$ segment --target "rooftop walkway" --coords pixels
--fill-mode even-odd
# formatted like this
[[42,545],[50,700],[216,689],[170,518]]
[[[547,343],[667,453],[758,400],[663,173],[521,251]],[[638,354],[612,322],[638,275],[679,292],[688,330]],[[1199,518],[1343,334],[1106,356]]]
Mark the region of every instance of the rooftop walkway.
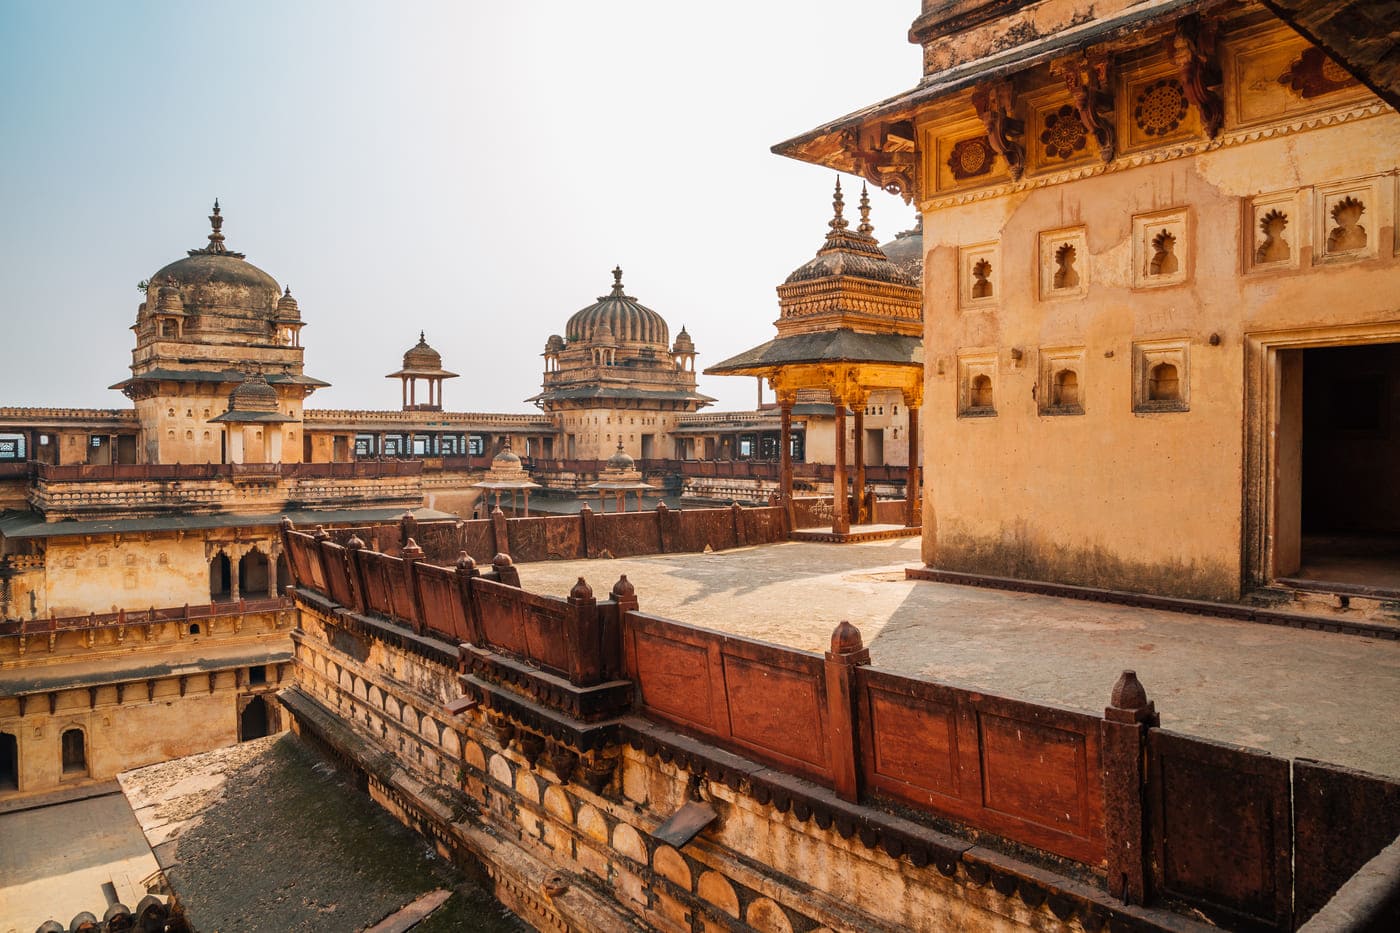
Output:
[[833,626],[846,619],[859,627],[877,668],[927,677],[1006,696],[1101,713],[1120,670],[1135,668],[1168,729],[1262,749],[1283,757],[1306,757],[1400,777],[1400,719],[1393,708],[1400,697],[1400,642],[1201,617],[1164,611],[905,579],[904,568],[920,565],[918,538],[841,545],[789,543],[703,554],[663,555],[611,560],[547,562],[520,564],[522,583],[530,591],[561,596],[583,575],[602,599],[621,573],[635,585],[642,612],[811,651],[826,651]]

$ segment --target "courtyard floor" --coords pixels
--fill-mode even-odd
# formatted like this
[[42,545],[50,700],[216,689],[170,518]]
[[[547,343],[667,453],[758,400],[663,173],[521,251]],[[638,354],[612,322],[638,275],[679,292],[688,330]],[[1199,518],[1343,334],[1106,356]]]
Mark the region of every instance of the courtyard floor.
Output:
[[918,537],[857,544],[788,543],[704,554],[663,555],[609,560],[541,562],[519,565],[526,590],[563,597],[582,575],[602,600],[622,573],[634,584],[642,612],[814,652],[826,651],[833,626],[846,619],[860,628],[875,667],[1013,697],[1101,714],[1120,670],[1135,669],[1169,729],[1266,750],[1279,756],[1314,758],[1391,776],[1400,776],[1400,719],[1392,709],[1400,694],[1400,642],[1326,633],[1052,597],[904,579],[905,567],[920,566]]

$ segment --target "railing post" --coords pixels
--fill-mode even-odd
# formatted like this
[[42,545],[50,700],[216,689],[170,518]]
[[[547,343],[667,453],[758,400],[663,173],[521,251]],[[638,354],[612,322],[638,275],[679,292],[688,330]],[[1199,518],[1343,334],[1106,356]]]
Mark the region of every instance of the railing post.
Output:
[[353,609],[360,614],[366,614],[369,606],[361,554],[365,546],[364,541],[357,535],[353,534],[345,545],[348,569],[354,603]]
[[660,553],[667,553],[666,540],[666,521],[668,517],[669,509],[664,502],[659,502],[655,510],[658,532],[658,547]]
[[854,802],[859,800],[861,789],[860,752],[857,745],[855,667],[870,664],[870,652],[863,644],[859,630],[848,621],[841,621],[832,633],[831,648],[825,655],[825,671],[829,738],[835,791],[842,799]]
[[747,544],[746,536],[744,531],[743,514],[742,507],[736,502],[731,505],[731,513],[736,543],[736,545],[741,547]]
[[295,559],[293,560],[289,534],[294,530],[294,524],[289,517],[283,516],[279,524],[279,535],[282,547],[282,551],[287,557],[288,568],[295,587],[303,583],[299,578]]
[[507,519],[498,504],[491,512],[491,517],[493,529],[494,549],[498,555],[509,555],[510,551],[509,540],[509,529]]
[[416,537],[417,531],[417,521],[411,512],[405,512],[400,521],[400,539],[399,544],[401,548],[405,546]]
[[401,549],[400,556],[404,563],[406,579],[403,581],[407,587],[413,617],[410,621],[418,634],[425,634],[427,629],[417,577],[416,564],[424,559],[424,553],[414,538],[410,537]]
[[522,587],[519,573],[508,554],[498,553],[492,561],[492,569],[495,574],[497,581],[503,584],[518,588]]
[[588,504],[584,502],[579,511],[581,552],[585,559],[590,556],[588,540],[589,525],[592,515],[592,511]]
[[480,573],[473,558],[464,550],[460,550],[456,565],[459,594],[462,601],[467,628],[468,640],[471,644],[481,647],[485,645],[481,627],[479,614],[472,582]]
[[572,610],[568,618],[568,627],[565,633],[569,662],[569,678],[571,683],[577,686],[586,686],[598,683],[601,678],[601,661],[598,605],[592,590],[581,575],[569,594],[567,601]]
[[615,606],[615,616],[603,619],[600,633],[603,676],[607,679],[615,679],[623,677],[622,633],[627,613],[639,610],[639,603],[634,587],[624,573],[612,588],[611,596]]
[[1114,686],[1101,728],[1101,741],[1103,765],[1104,823],[1109,893],[1129,904],[1145,904],[1149,894],[1148,851],[1144,799],[1146,787],[1145,753],[1148,730],[1159,725],[1160,719],[1134,671],[1125,669]]

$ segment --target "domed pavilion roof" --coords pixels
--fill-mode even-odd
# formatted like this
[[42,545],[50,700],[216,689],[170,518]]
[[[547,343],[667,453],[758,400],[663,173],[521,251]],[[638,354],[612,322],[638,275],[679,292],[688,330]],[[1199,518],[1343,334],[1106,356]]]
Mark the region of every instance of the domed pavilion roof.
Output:
[[387,378],[410,377],[428,377],[455,378],[458,374],[443,369],[441,354],[426,342],[424,331],[420,331],[420,339],[416,344],[404,353],[402,361],[402,370],[389,374]]
[[631,342],[649,344],[665,352],[669,349],[669,332],[666,322],[658,313],[646,307],[624,292],[621,267],[613,269],[614,284],[610,294],[599,297],[597,302],[575,313],[567,322],[565,336],[570,343],[591,341],[605,329],[610,332],[611,339],[623,344]]
[[635,460],[624,449],[621,440],[619,440],[617,449],[606,462],[607,469],[614,471],[630,471],[635,469]]
[[824,244],[815,257],[792,272],[785,281],[785,285],[836,276],[850,276],[898,285],[914,285],[918,284],[890,260],[873,236],[873,227],[869,221],[869,206],[868,193],[862,188],[860,209],[862,221],[856,231],[851,231],[843,213],[844,202],[838,177],[833,201],[834,215]]
[[260,373],[254,373],[245,377],[230,393],[227,411],[209,421],[216,423],[221,422],[243,423],[252,422],[288,422],[296,419],[280,413],[280,400],[276,389],[269,384],[265,376]]

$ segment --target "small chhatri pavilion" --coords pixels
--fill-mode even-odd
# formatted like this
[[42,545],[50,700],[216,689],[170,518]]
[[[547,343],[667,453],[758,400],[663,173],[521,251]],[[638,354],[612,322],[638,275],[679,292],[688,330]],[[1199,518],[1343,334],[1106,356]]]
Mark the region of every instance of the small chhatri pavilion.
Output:
[[532,481],[519,456],[514,454],[508,442],[493,458],[490,466],[483,480],[472,485],[487,494],[494,491],[495,497],[494,508],[499,509],[502,492],[510,492],[513,512],[517,504],[516,496],[523,492],[524,498],[524,517],[529,517],[529,498],[531,490],[542,488],[541,485]]
[[[873,389],[901,391],[907,412],[910,456],[905,525],[918,525],[918,418],[923,389],[922,302],[920,283],[882,251],[869,220],[869,197],[862,188],[859,226],[852,231],[843,215],[844,202],[838,177],[833,202],[834,212],[824,244],[814,258],[793,272],[777,290],[780,308],[776,338],[706,369],[705,374],[766,377],[777,398],[781,413],[781,479],[783,500],[791,511],[793,490],[791,443],[792,410],[800,391],[829,393],[835,412],[835,497],[832,532],[839,537],[850,534],[851,517],[847,497],[847,412],[853,413],[855,438],[863,438],[865,406]],[[855,490],[864,490],[863,444],[855,443]]]
[[639,511],[645,510],[644,493],[653,489],[651,485],[646,483],[641,472],[636,469],[634,458],[627,454],[620,439],[617,449],[607,462],[605,469],[599,473],[599,479],[587,487],[598,491],[600,498],[600,511],[606,512],[607,495],[612,492],[616,497],[616,512],[626,511],[626,492],[636,491]]
[[[404,353],[401,370],[386,375],[390,379],[398,378],[402,381],[403,395],[402,410],[442,411],[442,383],[445,379],[456,378],[458,374],[445,370],[442,365],[442,358],[439,352],[426,343],[425,332],[420,330],[420,338],[417,344]],[[416,397],[417,382],[423,379],[427,385],[427,401],[419,404]]]

